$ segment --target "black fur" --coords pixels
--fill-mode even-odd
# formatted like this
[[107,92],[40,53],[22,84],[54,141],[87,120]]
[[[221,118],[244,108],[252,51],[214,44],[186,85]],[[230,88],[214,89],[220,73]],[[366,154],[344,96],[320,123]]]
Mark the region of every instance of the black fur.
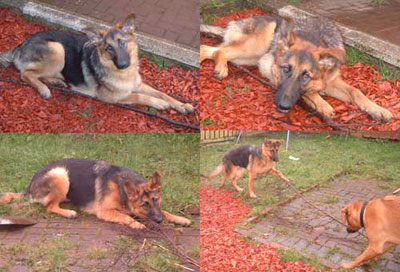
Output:
[[253,155],[262,158],[262,147],[260,146],[250,145],[246,145],[234,149],[230,151],[224,156],[223,160],[224,164],[228,167],[227,171],[229,172],[230,171],[229,166],[231,165],[238,166],[243,168],[247,168],[249,163],[249,159],[250,155]]
[[24,43],[19,46],[19,51],[22,52],[22,60],[25,62],[29,62],[40,61],[43,56],[50,51],[47,46],[48,41],[58,42],[63,45],[65,52],[65,65],[62,73],[67,82],[77,85],[83,84],[85,82],[81,67],[81,62],[84,44],[89,40],[87,36],[71,32],[53,31],[46,31],[34,34],[31,38],[27,39]]

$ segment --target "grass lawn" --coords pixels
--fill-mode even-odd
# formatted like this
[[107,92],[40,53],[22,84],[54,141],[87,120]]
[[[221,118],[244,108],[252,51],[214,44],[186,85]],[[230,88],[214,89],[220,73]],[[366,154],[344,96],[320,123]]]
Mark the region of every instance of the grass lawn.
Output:
[[[283,145],[280,150],[280,160],[277,164],[277,168],[290,179],[297,189],[303,189],[317,183],[327,186],[329,182],[340,176],[345,176],[350,179],[359,180],[378,180],[385,189],[394,189],[400,187],[400,171],[398,170],[400,158],[400,144],[390,141],[376,140],[339,136],[329,136],[325,134],[311,135],[291,133],[289,152],[286,152]],[[248,178],[247,172],[238,185],[246,190],[235,195],[252,207],[252,214],[256,214],[268,206],[278,201],[285,199],[293,193],[278,177],[268,175],[257,177],[255,184],[255,192],[259,198],[251,200],[248,196],[247,182]],[[214,169],[221,161],[225,153],[234,148],[234,144],[230,142],[225,144],[217,144],[201,146],[200,165],[200,173],[208,172]],[[244,138],[240,141],[240,145],[251,144],[261,145],[263,137]],[[268,138],[286,139],[286,132],[268,133]],[[223,175],[205,183],[217,187]],[[224,188],[229,191],[236,192],[228,181]],[[290,160],[289,155],[300,159],[298,161]]]
[[[175,214],[190,204],[199,206],[199,183],[198,178],[199,160],[198,143],[200,137],[196,134],[0,134],[0,192],[10,191],[15,192],[22,191],[26,188],[35,172],[50,162],[70,158],[101,159],[117,165],[127,167],[145,177],[151,177],[155,169],[162,174],[162,182],[163,208]],[[45,211],[39,204],[22,208],[24,209],[13,210],[11,205],[0,205],[0,215],[8,214],[34,216]]]

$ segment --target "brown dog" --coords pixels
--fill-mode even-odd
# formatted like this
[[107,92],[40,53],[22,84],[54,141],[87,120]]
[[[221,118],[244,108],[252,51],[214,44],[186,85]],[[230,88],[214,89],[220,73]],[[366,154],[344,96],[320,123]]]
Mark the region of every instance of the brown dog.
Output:
[[254,182],[258,174],[270,173],[279,177],[287,183],[291,182],[279,171],[275,169],[275,165],[279,160],[278,152],[279,148],[283,142],[283,140],[277,140],[265,139],[262,146],[247,145],[239,147],[228,152],[224,157],[222,162],[213,172],[201,175],[209,179],[215,177],[224,171],[225,171],[225,175],[220,183],[220,187],[223,187],[227,179],[231,179],[231,183],[235,189],[239,192],[244,190],[236,184],[243,176],[247,169],[249,173],[248,189],[249,187],[249,195],[252,199],[257,197],[254,191]]
[[368,202],[364,202],[360,201],[349,204],[342,210],[342,220],[345,225],[347,222],[347,231],[351,233],[355,232],[364,227],[369,240],[369,244],[365,251],[352,262],[347,264],[342,265],[343,268],[350,269],[368,262],[369,261],[400,245],[400,196],[388,196],[372,200]]

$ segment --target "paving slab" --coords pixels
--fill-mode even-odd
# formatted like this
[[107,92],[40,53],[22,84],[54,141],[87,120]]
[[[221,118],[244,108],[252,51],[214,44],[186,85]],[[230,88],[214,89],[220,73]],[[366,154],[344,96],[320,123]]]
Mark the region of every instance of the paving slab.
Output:
[[[318,211],[312,207],[302,198],[298,198],[281,207],[275,212],[248,229],[236,229],[239,233],[251,237],[259,242],[280,247],[293,249],[309,257],[316,256],[324,264],[332,268],[338,268],[343,263],[353,259],[362,253],[367,244],[367,239],[358,233],[348,234],[344,226],[335,221],[325,214]],[[381,197],[391,193],[392,189],[382,189],[382,182],[372,181],[358,181],[341,178],[329,183],[327,187],[312,191],[305,194],[306,199],[318,204],[319,208],[340,221],[341,210],[346,204],[356,201],[363,201]],[[387,253],[378,261],[367,267],[359,268],[359,271],[366,271],[372,268],[376,271],[400,271],[399,247]],[[298,207],[297,210],[292,210],[293,206]]]

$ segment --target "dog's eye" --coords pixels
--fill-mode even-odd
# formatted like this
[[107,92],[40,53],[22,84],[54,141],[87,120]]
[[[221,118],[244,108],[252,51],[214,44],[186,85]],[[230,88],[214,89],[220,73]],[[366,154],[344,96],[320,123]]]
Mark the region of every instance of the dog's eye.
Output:
[[119,40],[119,45],[121,48],[125,48],[126,46],[126,41],[124,40]]
[[301,80],[302,79],[303,82],[306,82],[310,80],[311,78],[310,74],[306,71],[302,74]]
[[147,208],[151,207],[150,206],[149,202],[147,201],[143,203],[143,206]]
[[291,66],[289,65],[282,65],[281,68],[284,73],[289,73],[291,70]]
[[106,50],[107,52],[112,53],[114,52],[114,48],[110,45],[107,45]]

